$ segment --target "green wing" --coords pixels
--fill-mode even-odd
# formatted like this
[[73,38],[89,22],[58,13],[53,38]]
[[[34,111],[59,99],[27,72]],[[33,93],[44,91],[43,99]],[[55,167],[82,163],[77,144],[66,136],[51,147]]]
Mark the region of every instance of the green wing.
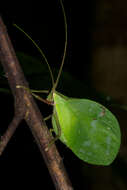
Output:
[[[61,94],[54,93],[54,98],[55,106],[61,128],[61,133],[60,140],[65,144],[81,159],[91,164],[100,165],[109,165],[115,158],[119,150],[121,137],[119,125],[114,115],[106,108],[100,104],[90,100],[84,99],[74,99],[65,97],[60,95]],[[55,132],[58,133],[56,123],[53,115],[52,121]]]

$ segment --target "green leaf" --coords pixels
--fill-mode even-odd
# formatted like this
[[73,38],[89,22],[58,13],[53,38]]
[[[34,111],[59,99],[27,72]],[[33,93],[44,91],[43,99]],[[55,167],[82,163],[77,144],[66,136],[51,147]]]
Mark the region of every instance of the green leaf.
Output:
[[[96,102],[86,99],[75,99],[66,97],[56,92],[53,94],[54,98],[55,107],[60,125],[61,129],[61,133],[60,140],[67,146],[82,160],[88,163],[98,165],[107,165],[111,164],[117,155],[120,147],[121,135],[119,125],[117,120],[113,114],[106,108],[100,104]],[[52,120],[54,130],[58,135],[58,129],[56,125],[55,115],[53,115]]]

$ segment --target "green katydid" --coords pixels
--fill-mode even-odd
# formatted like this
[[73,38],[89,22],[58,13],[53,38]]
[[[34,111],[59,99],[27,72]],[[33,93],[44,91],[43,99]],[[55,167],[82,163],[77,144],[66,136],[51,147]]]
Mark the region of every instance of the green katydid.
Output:
[[74,154],[82,160],[88,163],[98,165],[107,165],[111,164],[116,157],[120,147],[121,137],[120,128],[117,120],[113,114],[106,108],[100,104],[94,101],[87,99],[70,98],[63,95],[56,91],[56,89],[62,70],[66,54],[67,44],[67,22],[64,8],[62,0],[60,0],[61,5],[63,13],[65,26],[65,41],[64,52],[62,61],[60,69],[55,83],[54,81],[53,74],[46,58],[44,54],[37,44],[33,41],[29,35],[24,32],[21,28],[16,25],[15,26],[25,34],[34,44],[40,52],[47,64],[51,75],[53,86],[51,91],[48,96],[47,100],[53,102],[54,102],[53,108],[52,121],[53,128],[56,134],[55,141],[58,137],[68,148],[70,148]]

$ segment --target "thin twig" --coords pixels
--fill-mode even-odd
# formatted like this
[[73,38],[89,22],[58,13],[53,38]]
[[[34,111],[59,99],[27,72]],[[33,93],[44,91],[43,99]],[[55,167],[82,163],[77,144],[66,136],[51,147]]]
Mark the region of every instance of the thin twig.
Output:
[[[71,190],[73,189],[68,177],[67,173],[65,169],[61,158],[57,150],[55,145],[53,144],[48,151],[45,150],[49,143],[52,139],[50,132],[49,132],[45,123],[37,106],[33,99],[32,95],[27,91],[24,89],[20,88],[16,88],[17,85],[25,86],[26,88],[30,88],[29,87],[20,66],[8,35],[6,29],[5,24],[4,26],[1,16],[0,19],[0,59],[7,77],[8,78],[8,82],[12,91],[13,97],[14,95],[15,105],[15,112],[19,113],[23,113],[24,118],[28,124],[36,141],[41,153],[42,153],[43,157],[48,168],[51,176],[53,180],[55,186],[57,190]],[[13,130],[12,130],[10,135],[7,137],[12,136]],[[7,131],[6,134],[11,132]],[[14,122],[10,124],[12,125],[15,122],[13,121]],[[6,142],[8,142],[7,139]]]
[[23,118],[22,117],[21,118],[19,114],[18,116],[16,115],[15,115],[12,121],[8,127],[8,128],[4,134],[5,135],[1,136],[0,143],[0,154],[1,156],[6,146],[13,135],[16,129]]

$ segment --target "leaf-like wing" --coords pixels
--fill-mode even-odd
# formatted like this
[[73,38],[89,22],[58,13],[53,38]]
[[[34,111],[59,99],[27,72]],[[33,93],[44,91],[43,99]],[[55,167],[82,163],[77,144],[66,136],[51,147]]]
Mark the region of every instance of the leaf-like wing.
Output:
[[[60,139],[65,144],[81,159],[91,164],[100,165],[108,165],[112,163],[116,156],[119,150],[121,138],[120,128],[117,120],[113,114],[106,108],[100,104],[96,102],[90,100],[84,99],[80,99],[64,98],[64,96],[60,96],[60,94],[54,93],[54,100],[57,113],[62,133]],[[55,131],[57,135],[57,128],[54,116],[52,118],[53,126]]]

